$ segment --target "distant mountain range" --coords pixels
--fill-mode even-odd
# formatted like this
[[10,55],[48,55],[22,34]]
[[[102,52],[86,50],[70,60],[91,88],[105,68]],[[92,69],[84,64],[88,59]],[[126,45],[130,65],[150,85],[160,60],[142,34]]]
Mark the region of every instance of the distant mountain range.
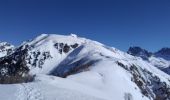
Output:
[[156,67],[160,69],[166,73],[170,75],[170,48],[162,48],[162,49],[158,51],[153,53],[154,52],[150,52],[146,50],[139,47],[130,47],[128,51],[126,52],[129,54],[130,54],[134,56],[140,57],[144,60],[150,63]]
[[[72,100],[170,100],[170,76],[167,74],[170,74],[170,48],[164,48],[157,52],[153,53],[139,47],[130,47],[127,53],[119,50],[113,47],[109,47],[99,42],[79,37],[74,34],[68,35],[42,34],[34,39],[24,42],[20,46],[16,47],[5,42],[0,43],[0,74],[1,84],[4,81],[11,82],[6,79],[11,78],[27,77],[29,75],[34,76],[34,80],[29,83],[21,83],[20,80],[17,80],[17,84],[12,85],[6,85],[0,86],[0,94],[11,94],[11,96],[5,96],[3,100]],[[9,91],[12,90],[13,92]]]

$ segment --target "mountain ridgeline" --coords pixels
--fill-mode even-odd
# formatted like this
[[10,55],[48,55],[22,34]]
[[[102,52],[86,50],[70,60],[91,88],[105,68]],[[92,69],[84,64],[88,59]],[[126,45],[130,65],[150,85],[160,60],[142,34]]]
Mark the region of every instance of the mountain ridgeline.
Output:
[[[2,84],[9,83],[15,83],[28,82],[33,81],[35,76],[41,74],[60,77],[67,79],[70,78],[75,78],[79,81],[83,81],[83,83],[86,83],[92,87],[96,87],[105,88],[106,93],[111,97],[114,95],[111,93],[118,93],[117,100],[122,100],[121,97],[124,97],[124,100],[170,100],[170,77],[167,73],[169,67],[167,67],[169,63],[168,58],[170,53],[168,48],[164,48],[156,53],[152,53],[138,47],[131,47],[127,53],[121,51],[115,48],[107,46],[98,42],[94,41],[84,38],[79,37],[73,34],[66,36],[62,35],[50,34],[42,34],[34,39],[23,43],[18,47],[9,48],[10,45],[0,47],[0,51],[7,52],[2,54],[4,55],[0,57],[0,80]],[[113,92],[107,92],[111,90]]]

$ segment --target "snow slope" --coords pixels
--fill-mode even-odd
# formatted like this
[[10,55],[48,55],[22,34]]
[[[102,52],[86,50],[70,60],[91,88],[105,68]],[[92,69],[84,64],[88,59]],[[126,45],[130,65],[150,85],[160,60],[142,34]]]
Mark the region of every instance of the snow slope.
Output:
[[163,100],[170,99],[169,92],[170,94],[170,77],[166,74],[151,64],[138,57],[132,56],[115,48],[106,46],[98,42],[83,38],[81,38],[73,34],[68,36],[51,34],[52,35],[43,34],[28,42],[24,42],[21,46],[15,49],[14,53],[0,60],[0,65],[2,69],[7,67],[7,71],[0,76],[6,75],[10,76],[11,70],[10,68],[17,68],[11,73],[16,73],[25,72],[24,68],[28,68],[30,69],[25,71],[29,73],[29,74],[36,75],[34,82],[28,83],[24,83],[12,85],[0,85],[0,96],[4,100],[58,100],[154,100],[159,99]]
[[[94,89],[92,89],[88,87],[71,81],[60,78],[49,76],[41,76],[41,82],[40,79],[36,82],[31,83],[27,83],[12,85],[0,85],[0,90],[4,90],[2,91],[0,91],[1,100],[107,100],[105,95],[104,95],[102,91],[100,94],[100,92]],[[91,91],[91,93],[84,92],[83,88],[88,91]],[[69,83],[71,84],[66,84]],[[74,86],[76,87],[71,87]]]

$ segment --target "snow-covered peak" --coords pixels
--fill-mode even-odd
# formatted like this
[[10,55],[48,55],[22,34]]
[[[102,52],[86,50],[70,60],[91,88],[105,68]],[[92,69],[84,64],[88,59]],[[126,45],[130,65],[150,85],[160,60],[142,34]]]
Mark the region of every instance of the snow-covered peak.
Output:
[[91,44],[100,45],[104,45],[96,41],[90,40],[85,38],[77,37],[77,35],[73,34],[69,35],[65,35],[49,34],[42,34],[36,37],[36,38],[30,41],[26,42],[25,42],[20,46],[25,45],[29,45],[34,47],[38,47],[42,45],[46,45],[45,44],[49,46],[49,45],[53,45],[57,43],[61,43],[69,45],[80,44],[80,45],[83,44]]
[[163,48],[157,52],[155,52],[163,55],[170,55],[170,48],[166,47],[167,48]]
[[3,57],[11,53],[14,48],[14,46],[6,42],[0,42],[0,57]]
[[162,58],[166,60],[169,60],[170,62],[170,48],[162,48],[162,49],[155,53],[153,54],[157,57],[158,57]]
[[9,47],[14,47],[14,46],[6,42],[0,42],[0,44],[1,48],[5,47],[4,48],[6,47],[11,48]]
[[130,47],[127,53],[131,55],[140,57],[144,59],[148,59],[148,57],[149,57],[153,54],[151,53],[146,50],[139,47]]
[[78,36],[75,34],[71,33],[70,35],[73,37],[77,38]]
[[83,43],[85,42],[85,39],[79,38],[75,38],[75,35],[66,35],[68,36],[64,35],[50,34],[43,34],[39,36],[34,39],[29,43],[28,44],[34,45],[38,44],[42,44],[46,42],[61,43],[65,43],[69,44],[80,43],[78,44]]

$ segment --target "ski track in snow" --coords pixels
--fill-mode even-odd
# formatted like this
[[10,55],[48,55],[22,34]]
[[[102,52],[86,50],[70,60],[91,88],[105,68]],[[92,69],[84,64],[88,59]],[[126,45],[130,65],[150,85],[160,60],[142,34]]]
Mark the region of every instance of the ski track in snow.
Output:
[[40,90],[36,88],[32,85],[28,84],[20,84],[19,88],[18,89],[17,96],[17,100],[45,100]]

